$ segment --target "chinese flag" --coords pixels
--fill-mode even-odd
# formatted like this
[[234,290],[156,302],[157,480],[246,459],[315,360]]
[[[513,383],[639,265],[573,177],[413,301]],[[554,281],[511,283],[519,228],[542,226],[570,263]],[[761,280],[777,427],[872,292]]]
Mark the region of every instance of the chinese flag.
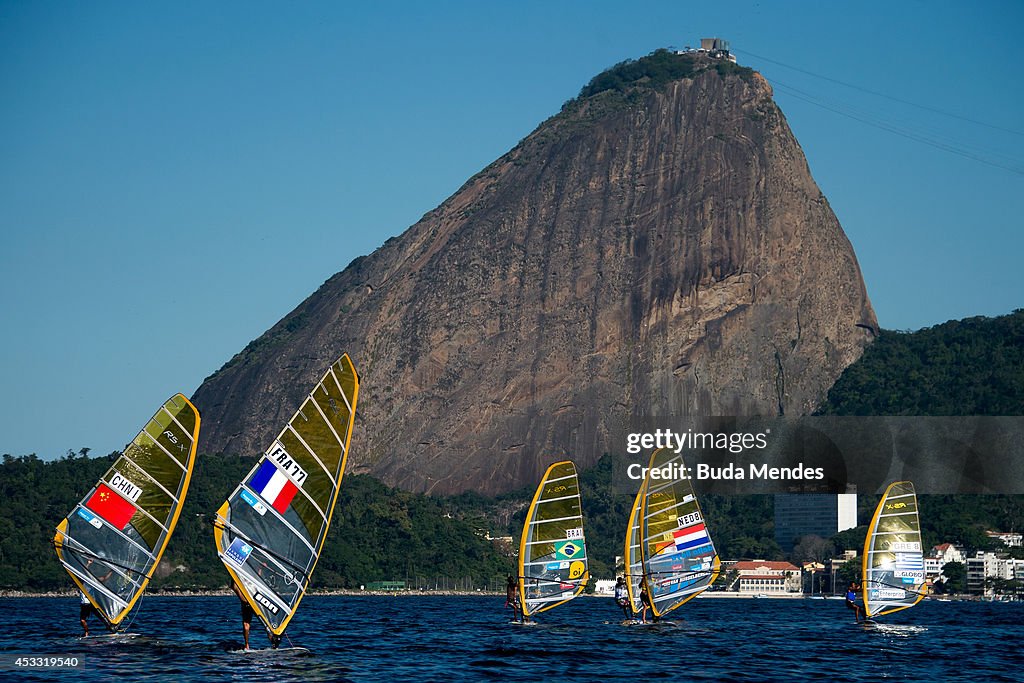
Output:
[[136,507],[116,493],[105,484],[101,483],[87,502],[86,506],[119,530],[123,530],[136,511]]

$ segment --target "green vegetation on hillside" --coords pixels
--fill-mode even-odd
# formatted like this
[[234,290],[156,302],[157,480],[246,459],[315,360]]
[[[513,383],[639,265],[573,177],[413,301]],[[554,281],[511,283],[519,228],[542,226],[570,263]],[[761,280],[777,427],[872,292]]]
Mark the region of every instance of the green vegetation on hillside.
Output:
[[[670,82],[692,76],[702,69],[697,55],[690,53],[677,54],[664,48],[660,48],[646,56],[636,60],[629,59],[619,63],[597,75],[580,91],[579,98],[586,98],[607,91],[623,93],[632,88],[640,88],[661,91]],[[713,68],[721,75],[736,74],[748,79],[754,71],[726,60],[717,60]]]
[[868,347],[862,357],[845,371],[829,392],[827,400],[818,412],[830,415],[916,415],[920,416],[1005,415],[1024,415],[1024,308],[996,318],[977,317],[948,322],[915,332],[882,331],[877,340]]
[[[330,530],[312,582],[313,589],[352,588],[377,580],[408,579],[411,585],[490,586],[513,566],[509,548],[483,538],[489,529],[461,517],[459,508],[442,499],[392,489],[365,475],[346,475]],[[0,495],[6,501],[0,523],[0,589],[47,591],[71,587],[71,581],[59,564],[52,547],[53,529],[118,457],[89,458],[84,451],[47,463],[33,455],[14,458],[7,454],[0,469]],[[202,589],[226,587],[228,577],[215,551],[211,524],[216,510],[253,465],[253,459],[199,455],[188,495],[177,527],[151,586],[156,589]]]
[[[950,322],[913,332],[883,331],[857,362],[849,366],[832,388],[818,414],[834,415],[989,416],[1024,415],[1024,308],[996,318],[976,317]],[[1024,495],[928,495],[920,497],[922,530],[926,548],[945,541],[973,550],[995,550],[1001,545],[984,535],[986,530],[1019,531],[1024,525]],[[844,532],[834,539],[838,549],[862,549],[866,526]],[[866,522],[879,498],[871,496],[859,496],[859,518]]]

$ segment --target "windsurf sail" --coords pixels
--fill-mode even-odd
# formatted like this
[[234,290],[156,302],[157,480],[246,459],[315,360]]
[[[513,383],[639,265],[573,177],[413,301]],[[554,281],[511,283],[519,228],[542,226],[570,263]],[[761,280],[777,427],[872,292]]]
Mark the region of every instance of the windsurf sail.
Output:
[[110,628],[116,628],[140,598],[159,562],[178,520],[192,474],[200,425],[200,414],[185,396],[177,394],[164,403],[98,482],[58,526],[53,542],[60,561],[80,590],[95,607]]
[[579,487],[576,469],[572,461],[562,461],[550,466],[541,480],[526,516],[520,544],[518,576],[520,595],[524,616],[542,612],[572,599],[582,592],[589,578]]
[[217,512],[214,531],[217,551],[232,579],[271,633],[280,637],[292,618],[307,588],[326,536],[348,456],[359,385],[353,364],[346,353],[332,365],[252,469]]
[[681,473],[685,472],[682,456],[666,449],[660,449],[652,454],[645,480],[641,512],[641,549],[643,556],[643,574],[648,584],[652,610],[655,616],[661,616],[685,603],[707,589],[717,578],[720,571],[720,562],[689,479],[682,478]]
[[640,590],[643,577],[643,563],[641,545],[641,524],[643,499],[646,493],[646,479],[641,485],[632,506],[626,533],[624,556],[625,575],[628,597],[634,615],[641,610]]
[[910,481],[892,483],[886,490],[874,514],[868,529],[862,562],[862,587],[866,617],[880,616],[911,607],[919,602],[924,596],[925,572],[919,516],[915,490]]

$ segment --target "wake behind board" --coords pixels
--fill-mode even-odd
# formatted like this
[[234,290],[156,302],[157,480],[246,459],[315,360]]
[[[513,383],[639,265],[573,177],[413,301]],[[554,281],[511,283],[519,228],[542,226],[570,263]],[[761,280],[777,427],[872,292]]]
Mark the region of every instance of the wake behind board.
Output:
[[508,622],[510,625],[527,626],[537,626],[539,622],[533,621],[523,621],[523,622],[516,620],[512,620]]
[[624,622],[624,625],[645,628],[659,629],[660,628],[665,629],[678,627],[678,623],[674,621],[661,620],[657,622],[652,621],[644,622],[640,621]]
[[141,636],[141,633],[127,632],[120,633],[92,634],[88,636],[80,636],[78,640],[87,641],[114,642],[133,639]]
[[257,648],[229,650],[228,654],[245,656],[250,657],[268,657],[272,656],[287,657],[291,657],[311,655],[311,651],[307,648],[299,646],[293,646],[291,647],[269,648]]

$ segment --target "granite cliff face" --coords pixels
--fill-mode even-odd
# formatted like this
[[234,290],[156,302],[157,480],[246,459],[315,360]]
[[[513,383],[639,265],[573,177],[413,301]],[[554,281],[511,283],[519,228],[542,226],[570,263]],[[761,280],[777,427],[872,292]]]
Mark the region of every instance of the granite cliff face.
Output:
[[844,368],[858,358],[877,326],[851,246],[817,185],[767,83],[758,75],[693,58],[693,74],[660,87],[611,90],[575,100],[400,236],[356,260],[203,383],[193,398],[203,417],[200,451],[253,455],[264,450],[318,376],[342,352],[349,351],[361,376],[361,392],[349,470],[369,472],[406,489],[444,493],[472,489],[491,494],[533,483],[551,461],[567,456],[586,467],[608,450],[622,451],[618,430],[631,415],[772,415],[808,413],[820,402]]

